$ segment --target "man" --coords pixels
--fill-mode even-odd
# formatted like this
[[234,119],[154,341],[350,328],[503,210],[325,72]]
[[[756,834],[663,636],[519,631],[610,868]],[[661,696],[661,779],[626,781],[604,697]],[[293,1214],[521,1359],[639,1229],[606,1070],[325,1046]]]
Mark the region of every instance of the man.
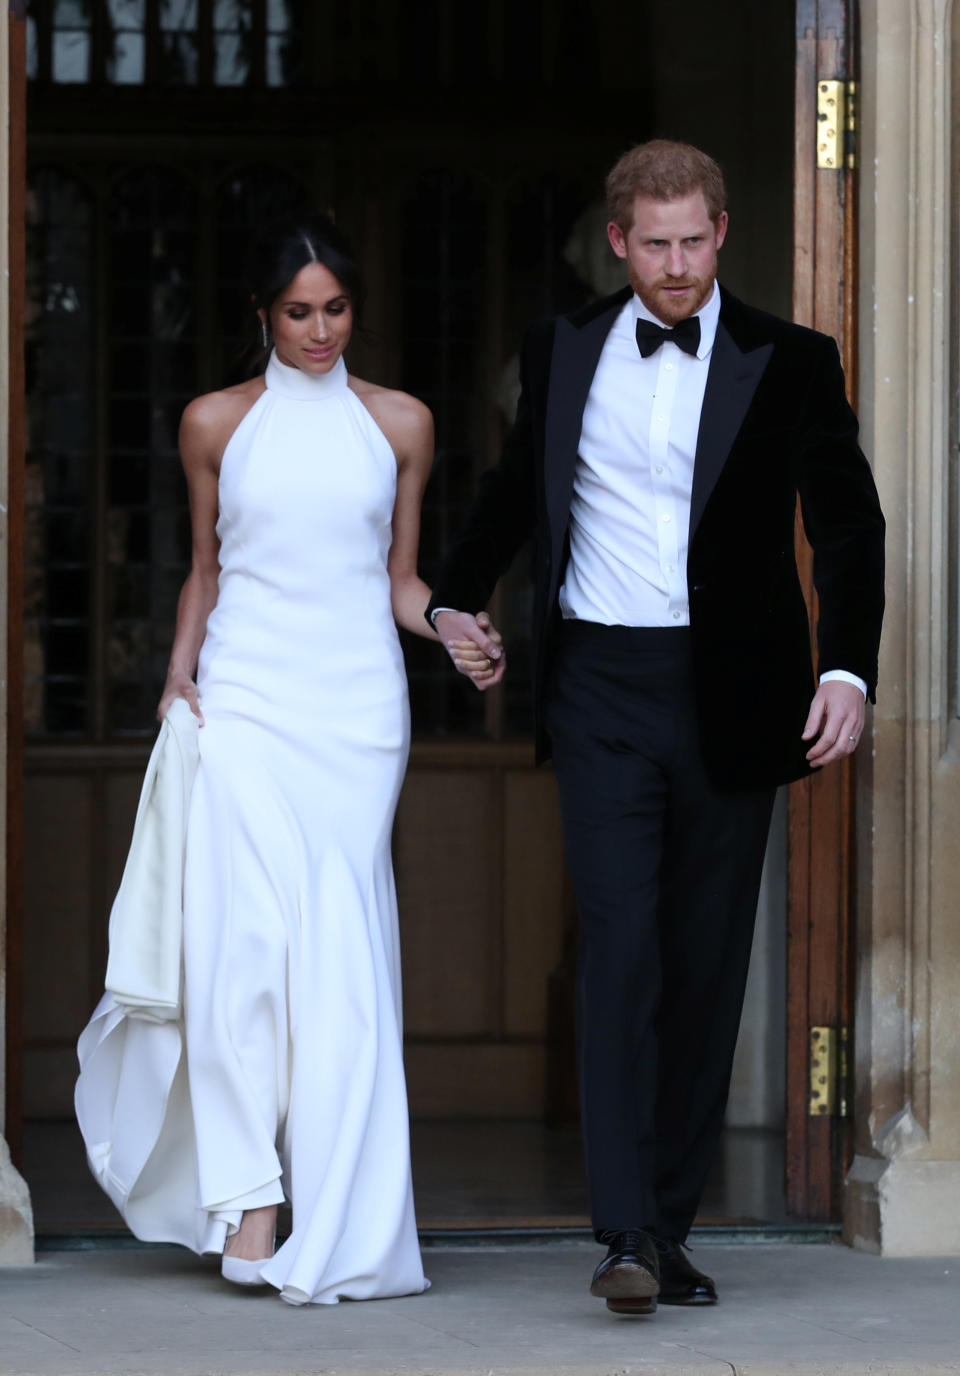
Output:
[[[749,957],[764,852],[775,788],[853,752],[863,728],[865,696],[874,696],[883,598],[883,519],[832,339],[749,308],[716,284],[717,254],[728,228],[722,173],[709,156],[687,145],[657,140],[625,153],[607,177],[610,244],[629,269],[629,289],[532,330],[525,344],[517,421],[438,580],[428,612],[444,642],[471,637],[491,665],[458,657],[481,688],[500,681],[506,662],[495,637],[463,609],[481,607],[530,530],[537,538],[534,683],[538,757],[552,753],[559,788],[567,857],[579,908],[578,1057],[585,1149],[595,1236],[609,1247],[590,1288],[616,1312],[650,1313],[658,1302],[713,1303],[717,1287],[688,1262],[682,1250],[721,1131]],[[814,686],[806,611],[794,555],[794,518],[798,493],[819,595],[819,687]]]

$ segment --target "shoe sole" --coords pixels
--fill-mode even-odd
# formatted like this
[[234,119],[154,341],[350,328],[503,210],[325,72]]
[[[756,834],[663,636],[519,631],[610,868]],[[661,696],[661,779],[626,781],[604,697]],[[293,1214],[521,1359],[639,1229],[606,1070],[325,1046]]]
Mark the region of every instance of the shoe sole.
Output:
[[260,1276],[260,1269],[267,1264],[270,1258],[266,1258],[254,1261],[223,1255],[221,1262],[221,1274],[223,1279],[234,1285],[249,1289],[258,1289],[266,1287],[269,1283]]
[[614,1312],[647,1313],[655,1311],[660,1282],[651,1272],[639,1265],[623,1264],[614,1267],[592,1281],[589,1292],[595,1297],[603,1298]]
[[644,1298],[607,1299],[606,1303],[608,1310],[615,1313],[634,1316],[647,1315],[655,1313],[657,1309],[657,1300],[655,1296]]

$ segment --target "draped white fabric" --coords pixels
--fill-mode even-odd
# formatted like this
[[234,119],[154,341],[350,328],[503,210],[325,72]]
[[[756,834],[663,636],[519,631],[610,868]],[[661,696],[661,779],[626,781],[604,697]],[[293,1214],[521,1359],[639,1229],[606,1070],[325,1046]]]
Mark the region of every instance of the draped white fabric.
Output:
[[[200,658],[198,681],[205,722],[188,820],[184,884],[184,1022],[166,1028],[132,1027],[106,997],[83,1037],[78,1108],[94,1168],[124,1156],[128,1168],[102,1180],[138,1236],[176,1240],[199,1251],[220,1249],[245,1208],[290,1198],[294,1230],[261,1274],[291,1303],[398,1296],[425,1289],[413,1211],[402,1047],[397,912],[390,856],[391,827],[410,742],[406,684],[386,573],[397,465],[387,440],[348,385],[345,366],[314,379],[272,357],[265,392],[235,432],[223,458],[220,481],[221,586]],[[118,1154],[116,1138],[135,1138],[136,1148]],[[151,1088],[129,1087],[141,1071]]]
[[118,1003],[135,1015],[160,1020],[177,1018],[181,1011],[182,985],[182,899],[186,822],[198,758],[198,722],[186,701],[178,698],[166,712],[144,777],[130,849],[109,921],[109,954],[105,984]]

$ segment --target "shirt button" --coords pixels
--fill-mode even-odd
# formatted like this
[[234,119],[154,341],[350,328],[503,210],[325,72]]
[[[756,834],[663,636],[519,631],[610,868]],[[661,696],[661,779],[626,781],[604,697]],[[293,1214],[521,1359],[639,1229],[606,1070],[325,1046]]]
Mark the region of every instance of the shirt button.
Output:
[[675,566],[669,564],[665,566],[667,572],[671,573],[675,570]]
[[658,413],[657,418],[658,421],[662,422],[666,419],[664,413]]
[[681,615],[681,613],[677,611],[676,610],[673,614],[673,619],[675,620],[679,620]]
[[655,469],[657,474],[662,474],[663,470],[663,465],[657,465]]
[[669,523],[671,518],[670,515],[665,513],[661,517],[662,522]]
[[673,364],[669,362],[665,364],[665,371],[669,371],[673,370]]

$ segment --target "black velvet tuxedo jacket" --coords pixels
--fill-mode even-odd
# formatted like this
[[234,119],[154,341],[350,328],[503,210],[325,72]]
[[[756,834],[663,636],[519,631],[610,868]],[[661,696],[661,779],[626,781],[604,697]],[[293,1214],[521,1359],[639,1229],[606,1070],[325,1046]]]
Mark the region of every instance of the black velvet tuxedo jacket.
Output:
[[[869,466],[857,443],[858,423],[846,399],[840,358],[832,338],[753,309],[722,290],[719,323],[709,366],[695,458],[687,571],[696,696],[702,751],[715,783],[732,787],[787,782],[809,773],[801,734],[815,687],[808,618],[794,553],[795,504],[799,493],[805,531],[814,552],[814,580],[818,595],[819,670],[846,669],[865,680],[874,701],[883,599],[883,519]],[[428,611],[442,605],[475,613],[484,608],[497,580],[531,532],[536,536],[533,682],[538,760],[550,755],[542,718],[559,618],[558,597],[569,549],[568,527],[583,410],[606,336],[631,292],[626,290],[533,328],[524,343],[518,414],[498,465],[485,475],[465,528],[445,560]]]

